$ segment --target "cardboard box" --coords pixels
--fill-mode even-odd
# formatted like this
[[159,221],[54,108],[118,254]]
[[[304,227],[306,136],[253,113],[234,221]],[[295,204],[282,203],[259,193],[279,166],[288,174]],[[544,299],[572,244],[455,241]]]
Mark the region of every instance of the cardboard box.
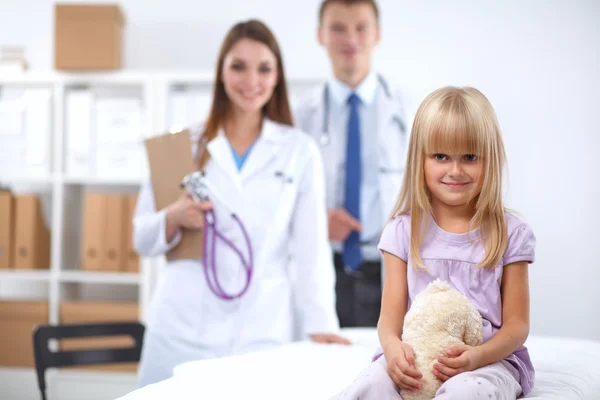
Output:
[[[190,133],[188,129],[175,134],[165,134],[144,140],[146,147],[155,202],[155,209],[160,210],[172,203],[183,193],[180,184],[186,175],[197,170],[192,154]],[[203,253],[203,231],[193,231],[185,230],[179,244],[169,251],[166,256],[168,260],[201,258]]]
[[37,195],[17,195],[15,198],[15,230],[13,246],[14,264],[16,269],[49,269],[50,263],[50,231],[43,216],[43,212],[40,200]]
[[[71,301],[67,302],[63,302],[60,307],[60,323],[88,323],[121,322],[132,322],[139,321],[139,308],[137,303],[131,302],[110,302]],[[77,339],[66,339],[60,341],[60,347],[64,350],[89,349],[97,349],[113,347],[128,347],[132,346],[134,342],[131,337],[97,337],[99,338]],[[110,364],[86,367],[73,367],[73,369],[81,369],[101,371],[120,371],[133,372],[137,371],[138,363],[121,363],[119,364]]]
[[48,306],[48,302],[32,301],[0,301],[0,366],[7,367],[34,367],[35,363],[34,360],[32,340],[34,328],[38,325],[44,324],[48,324],[49,319]]
[[76,4],[55,4],[55,68],[61,70],[116,70],[121,68],[122,62],[123,29],[125,24],[125,17],[117,4],[90,5]]
[[0,269],[14,268],[13,245],[15,209],[14,204],[14,198],[11,192],[7,190],[0,190]]

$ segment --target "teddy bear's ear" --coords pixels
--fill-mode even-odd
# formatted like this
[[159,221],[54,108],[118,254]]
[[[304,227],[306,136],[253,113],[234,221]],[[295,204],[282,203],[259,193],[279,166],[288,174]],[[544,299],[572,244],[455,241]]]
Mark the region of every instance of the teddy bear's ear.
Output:
[[451,288],[448,282],[440,280],[441,279],[437,279],[430,283],[426,289],[427,293],[436,293],[443,292],[451,290]]

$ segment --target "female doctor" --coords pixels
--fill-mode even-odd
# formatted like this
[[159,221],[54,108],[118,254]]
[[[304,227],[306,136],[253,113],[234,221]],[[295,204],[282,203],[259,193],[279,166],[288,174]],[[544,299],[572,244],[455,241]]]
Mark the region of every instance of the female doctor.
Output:
[[165,209],[155,210],[151,185],[142,187],[134,220],[134,241],[136,250],[145,257],[164,254],[178,244],[182,230],[205,228],[204,211],[213,209],[219,232],[241,249],[243,258],[222,243],[217,246],[215,261],[218,277],[225,292],[239,292],[246,282],[243,260],[249,258],[242,230],[231,216],[235,212],[247,232],[253,253],[253,267],[250,285],[243,296],[231,301],[223,300],[212,291],[206,281],[201,260],[193,259],[170,261],[152,299],[139,369],[138,386],[144,386],[170,377],[175,366],[186,361],[233,355],[272,347],[292,341],[298,333],[317,342],[348,343],[339,333],[339,325],[335,308],[335,281],[327,233],[327,221],[321,156],[312,139],[300,130],[293,128],[281,55],[278,44],[269,29],[259,21],[252,20],[234,25],[224,40],[219,54],[211,111],[204,125],[192,130],[193,152],[209,186],[208,201],[196,202],[185,194]]

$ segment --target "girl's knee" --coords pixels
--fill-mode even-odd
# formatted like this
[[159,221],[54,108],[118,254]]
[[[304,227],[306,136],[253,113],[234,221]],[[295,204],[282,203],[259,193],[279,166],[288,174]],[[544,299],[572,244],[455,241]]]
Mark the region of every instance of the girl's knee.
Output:
[[340,399],[355,400],[359,399],[368,400],[392,400],[401,399],[394,383],[387,372],[387,368],[385,360],[381,361],[378,360],[370,364],[370,366],[361,372],[352,384],[348,386],[345,390],[338,394],[334,399]]
[[436,394],[436,399],[445,400],[457,399],[458,400],[494,400],[499,399],[499,389],[490,381],[488,379],[468,374],[469,373],[463,373],[448,380],[441,385]]
[[372,363],[367,369],[362,372],[357,380],[362,380],[364,384],[370,387],[394,387],[395,385],[392,380],[387,371],[387,364],[384,358],[383,360],[378,360]]

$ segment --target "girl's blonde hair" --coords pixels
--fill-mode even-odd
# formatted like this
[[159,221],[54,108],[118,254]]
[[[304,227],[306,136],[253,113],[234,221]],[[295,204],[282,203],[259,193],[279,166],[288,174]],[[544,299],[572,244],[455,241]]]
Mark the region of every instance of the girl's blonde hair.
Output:
[[419,252],[424,233],[423,224],[429,223],[429,217],[432,213],[430,193],[426,186],[424,174],[424,164],[426,156],[433,153],[453,154],[457,153],[476,154],[483,161],[483,185],[480,193],[476,198],[475,213],[471,221],[471,227],[479,227],[485,250],[485,256],[479,266],[493,268],[500,262],[507,246],[507,231],[505,219],[505,212],[502,200],[502,174],[505,161],[505,152],[500,130],[495,111],[487,98],[479,90],[469,87],[443,87],[427,96],[417,111],[411,132],[406,169],[401,190],[390,217],[410,213],[411,217],[410,252],[416,266],[425,268]]

